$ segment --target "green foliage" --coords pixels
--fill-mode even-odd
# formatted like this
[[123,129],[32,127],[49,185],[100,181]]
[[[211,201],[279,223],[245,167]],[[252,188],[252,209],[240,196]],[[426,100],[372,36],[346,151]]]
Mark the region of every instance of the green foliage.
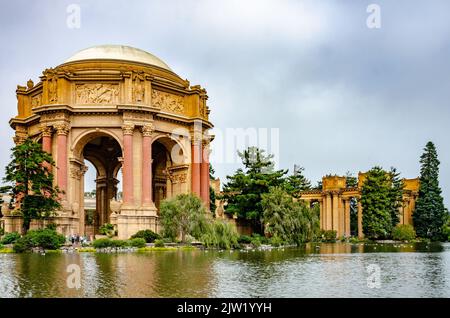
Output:
[[[209,209],[213,216],[215,216],[216,206],[216,202],[215,204],[216,198],[216,194],[213,187],[211,185],[210,187],[210,204]],[[210,180],[215,180],[214,174],[215,172],[211,164],[209,166],[209,176]]]
[[353,188],[358,186],[358,181],[357,177],[355,177],[350,173],[352,172],[347,171],[346,174],[346,187],[349,188]]
[[40,247],[44,249],[55,250],[60,248],[65,242],[65,238],[63,235],[59,234],[53,229],[46,228],[44,229],[34,230],[28,231],[26,235],[17,240],[14,245],[13,248],[16,253],[20,253],[25,252],[29,250],[34,247]]
[[273,155],[265,155],[264,150],[254,147],[250,147],[242,152],[237,152],[242,161],[245,169],[238,169],[233,176],[227,176],[228,182],[224,185],[223,194],[223,198],[227,201],[226,212],[233,215],[253,221],[254,229],[261,233],[263,232],[262,217],[263,219],[262,194],[267,193],[271,187],[282,186],[284,182],[283,176],[288,172],[285,170],[274,171]]
[[209,222],[206,228],[206,232],[199,238],[206,247],[213,247],[217,248],[226,249],[234,248],[239,246],[238,241],[239,236],[238,235],[235,226],[228,222],[219,220],[214,220]]
[[103,239],[98,239],[93,242],[92,246],[97,249],[104,248],[121,248],[125,247],[129,245],[129,242],[125,240],[115,240],[108,238],[101,238]]
[[198,239],[205,231],[206,218],[205,217],[205,209],[200,199],[196,196],[192,194],[180,194],[174,198],[162,201],[160,208],[160,218],[164,231],[164,237],[168,237],[175,240],[180,233],[181,235],[181,241],[186,242],[187,234]]
[[406,224],[399,224],[393,229],[392,233],[392,237],[394,240],[405,241],[411,241],[415,239],[416,235],[416,234],[412,225]]
[[255,248],[260,247],[262,243],[260,238],[256,237],[252,237],[251,242],[251,243]]
[[85,209],[85,224],[88,225],[94,225],[95,219],[96,210],[94,209]]
[[160,239],[161,237],[160,235],[152,231],[153,230],[145,229],[147,230],[143,230],[139,231],[133,235],[132,234],[131,239],[137,238],[141,238],[145,240],[146,243],[151,243],[155,241],[156,239]]
[[164,241],[160,239],[156,239],[154,242],[154,247],[161,248],[165,246]]
[[278,247],[284,245],[285,242],[280,238],[276,236],[272,237],[269,240],[270,245],[275,246],[273,247]]
[[42,146],[28,137],[23,143],[12,148],[11,162],[7,165],[3,181],[9,185],[4,188],[20,206],[19,211],[23,218],[23,233],[27,233],[32,219],[44,219],[54,215],[56,210],[61,207],[57,197],[61,193],[58,188],[53,186],[53,181],[52,166],[54,166],[54,162],[50,154],[42,150]]
[[443,239],[449,241],[450,241],[450,217],[447,213],[447,220],[445,224],[444,223],[443,232]]
[[391,182],[391,185],[389,195],[391,207],[390,206],[391,215],[391,219],[392,227],[395,227],[399,222],[399,210],[402,206],[403,202],[403,196],[404,182],[400,177],[400,173],[397,172],[396,168],[391,167],[389,174]]
[[0,237],[4,235],[4,233],[5,233],[3,228],[0,228]]
[[363,211],[363,231],[366,237],[370,239],[382,239],[389,238],[392,232],[393,227],[398,223],[398,210],[402,200],[403,182],[394,168],[388,173],[380,167],[375,167],[368,171],[365,182],[362,187],[361,200]]
[[63,235],[59,234],[54,230],[49,228],[43,229],[30,231],[24,236],[30,236],[33,243],[35,247],[41,247],[45,249],[50,249],[52,250],[57,249],[62,246],[65,242],[65,238]]
[[250,236],[246,235],[240,235],[238,239],[238,243],[243,244],[250,244],[252,239]]
[[428,238],[432,240],[439,240],[444,239],[442,230],[448,214],[444,206],[441,188],[439,185],[439,166],[440,164],[435,146],[432,142],[428,142],[420,159],[421,168],[419,193],[414,213],[413,214],[413,221],[417,235],[422,238]]
[[99,228],[99,233],[102,235],[106,235],[110,237],[112,237],[114,234],[114,225],[107,223],[103,225]]
[[325,230],[321,231],[321,238],[323,242],[336,242],[337,236],[337,231],[335,230]]
[[263,217],[265,226],[265,232],[272,237],[277,237],[285,242],[299,244],[310,241],[314,241],[320,234],[319,206],[316,205],[312,208],[307,207],[303,202],[294,202],[292,197],[280,187],[270,188],[270,192],[262,195],[262,204],[264,211]]
[[1,243],[6,245],[7,244],[13,244],[21,237],[19,233],[15,232],[10,232],[12,233],[8,233],[2,238]]
[[287,193],[296,198],[300,198],[300,193],[301,191],[310,190],[311,188],[311,183],[303,174],[304,168],[297,165],[294,165],[294,170],[293,174],[287,177],[284,182],[283,187],[283,188]]
[[133,247],[141,248],[146,246],[146,240],[142,238],[134,238],[129,241],[129,245]]
[[57,227],[57,224],[53,223],[49,223],[46,227],[46,228],[51,230],[56,231]]

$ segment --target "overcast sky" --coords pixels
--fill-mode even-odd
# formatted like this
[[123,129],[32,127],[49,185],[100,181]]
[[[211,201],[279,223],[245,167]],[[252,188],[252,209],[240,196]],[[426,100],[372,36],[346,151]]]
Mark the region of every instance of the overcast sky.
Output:
[[[148,51],[163,59],[180,77],[189,79],[192,85],[199,84],[207,89],[211,111],[210,118],[218,130],[223,131],[227,128],[279,128],[279,168],[293,168],[294,163],[305,167],[305,175],[315,183],[325,174],[365,171],[378,164],[386,169],[393,165],[408,179],[419,175],[419,158],[427,141],[431,140],[436,144],[441,162],[440,180],[447,206],[450,202],[450,144],[447,139],[450,134],[450,2],[444,1],[248,1],[73,1],[3,1],[0,5],[1,42],[0,59],[0,97],[2,113],[0,124],[1,143],[0,166],[5,166],[9,160],[13,132],[7,121],[16,114],[16,84],[24,85],[30,77],[37,83],[43,69],[56,66],[81,49],[100,44],[125,44]],[[368,15],[367,6],[372,3],[378,4],[381,10],[381,28],[368,28],[366,22]],[[67,27],[67,6],[74,3],[81,7],[80,29]],[[236,163],[214,163],[216,173],[222,180],[240,166]],[[90,171],[86,179],[95,178]]]

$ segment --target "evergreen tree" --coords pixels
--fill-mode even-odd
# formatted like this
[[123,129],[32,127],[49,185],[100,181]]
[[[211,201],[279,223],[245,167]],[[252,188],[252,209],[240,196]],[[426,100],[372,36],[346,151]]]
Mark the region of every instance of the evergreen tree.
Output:
[[361,191],[361,202],[363,210],[363,231],[366,237],[373,239],[381,239],[389,237],[392,231],[391,200],[391,181],[388,173],[380,167],[375,167],[368,171],[366,178]]
[[416,232],[419,237],[425,238],[429,238],[433,240],[438,240],[442,239],[442,231],[444,223],[447,217],[447,213],[444,205],[438,178],[439,178],[439,164],[440,164],[435,146],[432,142],[428,142],[424,148],[424,152],[420,158],[421,169],[420,174],[420,180],[419,195],[416,203],[416,207],[413,215],[413,219]]
[[296,198],[300,198],[300,192],[303,191],[310,190],[311,188],[311,183],[303,174],[304,168],[297,165],[294,165],[294,170],[293,174],[287,177],[284,184],[284,189],[287,193]]
[[395,227],[399,222],[399,210],[402,206],[403,202],[403,197],[404,181],[400,177],[400,173],[392,166],[389,173],[391,180],[390,196],[391,210],[391,217],[392,227]]
[[[211,185],[210,187],[210,211],[215,217],[216,206],[216,202],[215,204],[216,198],[216,194],[214,189]],[[211,164],[209,166],[209,174],[210,180],[215,180],[214,174],[215,172]]]
[[51,169],[55,164],[50,154],[42,150],[41,145],[28,138],[23,143],[12,148],[11,162],[7,165],[5,176],[3,182],[10,184],[2,189],[8,191],[12,198],[12,202],[16,203],[23,218],[23,226],[22,230],[24,235],[29,230],[32,219],[44,219],[54,215],[55,211],[61,207],[57,197],[61,193],[58,188],[53,186],[53,175]]
[[353,188],[358,186],[358,179],[351,174],[351,172],[347,171],[346,174],[346,187],[349,188]]
[[262,224],[263,210],[261,204],[261,194],[269,192],[269,187],[281,186],[284,182],[283,176],[288,172],[285,170],[274,171],[273,155],[266,155],[264,150],[254,147],[250,147],[242,152],[238,152],[239,157],[243,160],[244,169],[239,168],[233,176],[227,176],[227,182],[224,186],[223,191],[223,199],[227,200],[226,212],[248,220],[251,220],[256,231],[263,233],[263,222]]

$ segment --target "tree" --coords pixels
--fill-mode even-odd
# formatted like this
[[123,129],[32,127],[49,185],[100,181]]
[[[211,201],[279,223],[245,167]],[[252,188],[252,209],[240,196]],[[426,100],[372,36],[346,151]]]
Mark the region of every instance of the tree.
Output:
[[175,240],[180,234],[182,243],[186,241],[186,236],[188,235],[199,238],[204,231],[206,220],[205,215],[206,211],[200,198],[192,194],[180,194],[174,198],[162,201],[160,208],[160,218],[163,228],[164,236]]
[[28,138],[23,143],[12,148],[11,162],[7,165],[5,176],[3,181],[9,185],[3,188],[11,194],[12,199],[19,207],[18,211],[20,212],[23,218],[23,235],[29,230],[32,219],[44,219],[53,216],[56,210],[61,207],[58,197],[61,192],[58,188],[53,186],[53,181],[52,166],[54,166],[54,162],[50,154],[42,150],[41,145]]
[[351,172],[347,171],[346,174],[346,187],[349,188],[354,188],[358,186],[358,180],[357,178],[353,176]]
[[267,193],[262,194],[263,217],[265,226],[265,232],[271,236],[281,239],[283,242],[294,243],[298,245],[302,243],[315,240],[318,236],[320,232],[319,207],[317,204],[312,208],[308,208],[303,202],[299,201],[294,202],[293,198],[280,187],[274,187]]
[[361,191],[361,202],[363,210],[363,230],[366,237],[374,239],[379,239],[386,238],[392,233],[392,222],[391,209],[392,205],[390,200],[391,196],[391,181],[387,172],[380,167],[375,167],[368,171],[366,178]]
[[227,182],[224,186],[223,193],[223,197],[227,202],[226,212],[251,221],[255,230],[262,234],[263,232],[263,222],[262,224],[263,210],[261,204],[261,194],[269,192],[270,187],[281,186],[284,181],[283,176],[288,172],[285,170],[274,171],[273,155],[265,155],[264,150],[254,147],[250,147],[242,152],[237,152],[242,161],[245,169],[240,168],[231,176],[227,176]]
[[[216,198],[216,194],[214,189],[211,185],[210,187],[210,211],[214,217],[215,216],[216,206],[216,202],[215,204]],[[215,172],[211,164],[209,166],[209,174],[210,180],[215,180],[214,174]]]
[[392,229],[399,223],[399,210],[402,206],[403,202],[403,197],[404,181],[400,177],[400,173],[393,167],[391,167],[389,174],[391,182],[390,192],[389,194],[390,198],[391,208],[390,206],[391,215]]
[[293,174],[287,177],[284,184],[284,188],[287,193],[294,197],[299,198],[300,196],[300,192],[303,191],[310,190],[311,188],[311,183],[303,174],[304,168],[297,165],[294,165],[294,169]]
[[420,158],[421,169],[420,174],[420,180],[419,193],[415,210],[413,214],[413,220],[416,232],[419,237],[428,238],[434,240],[438,240],[442,239],[442,232],[443,226],[447,217],[447,213],[443,201],[439,184],[439,166],[440,164],[435,146],[432,142],[428,142],[424,148],[424,152]]

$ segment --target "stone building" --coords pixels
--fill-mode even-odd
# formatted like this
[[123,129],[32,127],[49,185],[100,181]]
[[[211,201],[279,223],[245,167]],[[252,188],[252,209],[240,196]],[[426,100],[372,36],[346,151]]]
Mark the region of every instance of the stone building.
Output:
[[[65,234],[85,234],[84,177],[87,159],[96,168],[96,228],[106,223],[116,224],[119,238],[127,238],[142,228],[158,231],[158,209],[161,201],[181,193],[191,192],[197,195],[209,206],[209,144],[212,139],[208,132],[213,126],[209,120],[208,96],[205,89],[198,85],[193,86],[172,71],[168,65],[152,54],[132,47],[116,45],[103,45],[82,50],[54,68],[45,69],[37,85],[29,80],[26,85],[16,87],[18,115],[9,121],[15,132],[14,142],[18,144],[28,137],[40,142],[44,150],[51,153],[56,163],[54,171],[56,184],[65,192],[62,198],[62,208],[51,222],[57,223],[59,231]],[[3,223],[7,232],[20,230],[21,218],[14,211],[4,211]],[[118,170],[122,170],[123,200],[117,200]]]

